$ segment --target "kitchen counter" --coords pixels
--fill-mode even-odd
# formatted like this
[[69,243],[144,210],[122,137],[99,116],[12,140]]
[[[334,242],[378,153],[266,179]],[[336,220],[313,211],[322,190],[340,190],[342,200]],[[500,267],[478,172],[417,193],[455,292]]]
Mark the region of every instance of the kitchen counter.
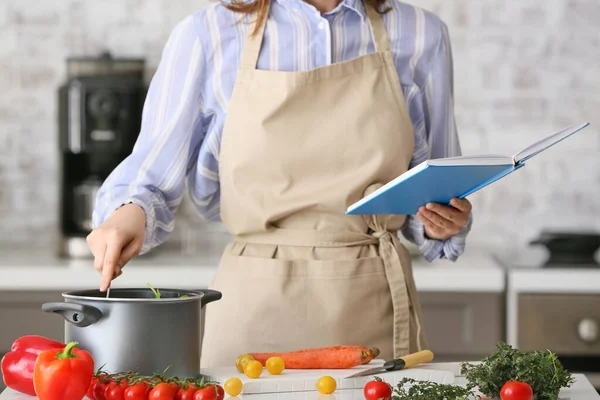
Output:
[[[97,287],[100,281],[100,276],[93,268],[93,260],[67,260],[42,252],[23,253],[4,250],[0,252],[0,291],[47,290],[71,290]],[[440,292],[502,292],[505,288],[505,275],[502,267],[491,256],[474,250],[463,255],[458,261],[438,260],[431,263],[419,258],[413,260],[414,274],[417,287],[421,291]],[[174,287],[186,289],[208,287],[217,269],[219,256],[193,257],[170,251],[160,251],[153,255],[148,255],[135,259],[125,267],[125,273],[113,282],[113,287],[136,287],[145,286],[148,282],[157,287]]]
[[[322,395],[315,391],[305,392],[297,392],[273,394],[263,394],[241,395],[235,398],[241,400],[307,400],[364,400],[364,396],[362,390],[358,389],[340,390],[331,395]],[[589,400],[600,399],[600,395],[596,391],[584,375],[580,374],[573,374],[575,382],[570,388],[566,388],[561,391],[560,396],[560,400]],[[10,389],[6,389],[0,396],[0,400],[30,400],[36,398],[16,392]],[[463,377],[457,377],[455,383],[459,385],[463,385],[466,383]],[[458,364],[453,362],[453,369],[458,369]]]

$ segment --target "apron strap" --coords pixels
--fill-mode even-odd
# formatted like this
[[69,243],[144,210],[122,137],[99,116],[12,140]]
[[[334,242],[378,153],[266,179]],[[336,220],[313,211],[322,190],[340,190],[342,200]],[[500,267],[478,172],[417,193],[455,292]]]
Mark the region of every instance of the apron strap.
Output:
[[380,53],[390,51],[390,44],[389,39],[385,25],[381,16],[369,0],[363,0],[364,2],[368,20],[370,24],[373,40],[375,51]]
[[251,20],[249,24],[241,56],[240,67],[241,70],[255,70],[256,68],[264,36],[264,33],[270,12],[270,6],[271,2],[276,0],[267,1],[267,16],[263,24],[259,28],[255,36],[251,36],[256,26],[258,17],[257,13],[254,13],[250,16]]
[[[266,25],[270,11],[271,0],[267,4],[267,17],[265,21],[259,28],[255,36],[251,36],[257,24],[257,14],[255,13],[250,16],[251,20],[248,29],[244,45],[241,56],[240,69],[245,70],[252,70],[256,69],[257,64],[263,40]],[[377,11],[369,0],[364,0],[364,3],[373,38],[374,47],[376,52],[386,52],[390,50],[390,46],[389,39],[385,25],[381,16]]]

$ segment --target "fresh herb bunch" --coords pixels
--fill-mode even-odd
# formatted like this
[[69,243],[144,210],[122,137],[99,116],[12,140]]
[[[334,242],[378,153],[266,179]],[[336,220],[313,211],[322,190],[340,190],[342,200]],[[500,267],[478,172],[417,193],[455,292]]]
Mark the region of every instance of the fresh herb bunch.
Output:
[[473,387],[479,385],[479,391],[487,396],[499,398],[502,386],[509,381],[518,381],[525,382],[531,386],[534,394],[534,400],[558,400],[561,388],[571,386],[574,380],[570,372],[563,367],[556,355],[549,351],[538,351],[526,353],[520,351],[505,343],[498,343],[494,353],[483,359],[481,363],[473,365],[468,363],[461,363],[461,373]]
[[[443,384],[427,381],[420,381],[410,378],[403,378],[394,389],[394,394],[391,400],[466,400],[475,399],[474,394],[472,391],[473,386],[470,385],[465,388],[458,386],[447,384]],[[406,388],[407,384],[410,387]]]

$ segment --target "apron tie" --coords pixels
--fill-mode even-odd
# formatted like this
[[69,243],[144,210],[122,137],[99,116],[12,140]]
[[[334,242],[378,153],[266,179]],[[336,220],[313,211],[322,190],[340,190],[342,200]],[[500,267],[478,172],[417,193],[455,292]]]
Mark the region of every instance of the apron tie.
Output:
[[[406,276],[412,276],[409,263],[403,263],[400,252],[403,246],[398,237],[396,232],[390,232],[387,228],[389,222],[399,216],[387,215],[364,215],[363,219],[371,230],[371,236],[379,241],[379,253],[383,261],[392,299],[394,323],[393,330],[393,340],[394,358],[401,357],[410,353],[411,323],[411,317],[415,311],[413,305],[413,301],[416,297],[416,288],[412,285],[407,285]],[[381,187],[381,184],[372,184],[365,191],[364,196],[367,196]],[[414,315],[418,335],[421,335],[421,325],[418,317]]]

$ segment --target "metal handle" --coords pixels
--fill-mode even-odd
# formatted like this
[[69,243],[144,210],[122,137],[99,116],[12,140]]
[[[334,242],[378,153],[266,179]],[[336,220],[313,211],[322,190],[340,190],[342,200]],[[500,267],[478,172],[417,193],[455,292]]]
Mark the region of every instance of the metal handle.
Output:
[[208,303],[220,300],[222,297],[222,293],[218,291],[207,289],[202,289],[203,295],[201,299],[201,307],[203,307]]
[[578,327],[578,333],[581,340],[589,344],[596,342],[598,340],[599,328],[598,323],[596,320],[589,318],[584,318],[579,322]]
[[51,302],[42,304],[42,310],[46,312],[51,312],[62,315],[66,321],[78,327],[87,327],[101,320],[103,316],[103,313],[95,307],[76,303]]

